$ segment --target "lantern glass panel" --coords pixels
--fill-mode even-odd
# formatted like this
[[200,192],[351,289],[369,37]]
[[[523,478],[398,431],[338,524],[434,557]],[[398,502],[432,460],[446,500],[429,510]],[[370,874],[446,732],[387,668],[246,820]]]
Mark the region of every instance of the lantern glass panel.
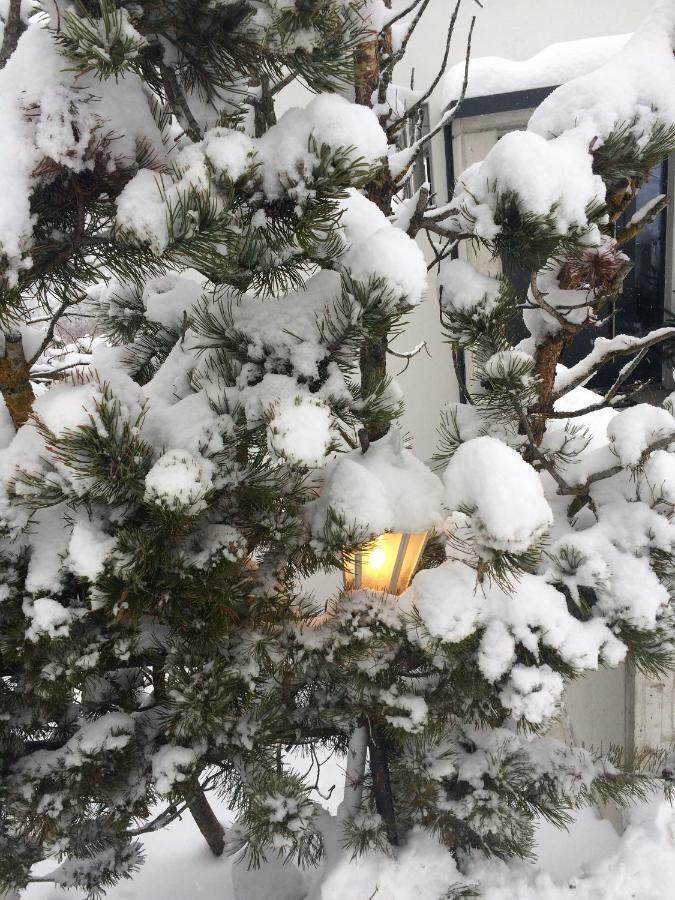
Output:
[[352,554],[345,555],[344,564],[345,584],[348,589],[358,590],[365,589],[398,595],[406,589],[419,562],[420,557],[426,543],[428,532],[418,533],[386,533],[377,537],[364,548]]

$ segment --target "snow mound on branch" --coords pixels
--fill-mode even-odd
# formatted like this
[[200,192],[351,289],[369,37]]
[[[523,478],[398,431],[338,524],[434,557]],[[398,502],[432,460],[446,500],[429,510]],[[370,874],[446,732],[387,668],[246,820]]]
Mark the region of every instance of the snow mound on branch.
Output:
[[152,771],[156,789],[161,794],[165,795],[170,793],[174,788],[177,782],[183,782],[188,776],[197,759],[198,755],[194,749],[173,745],[168,745],[163,747],[152,756]]
[[[185,317],[200,299],[203,294],[203,287],[197,280],[190,277],[189,273],[178,274],[169,272],[160,277],[150,279],[145,285],[143,291],[143,300],[145,308],[145,317],[150,321],[156,322],[168,328],[180,328]],[[193,274],[198,278],[198,272]]]
[[623,466],[634,467],[638,465],[649,446],[657,441],[668,439],[675,441],[675,419],[667,410],[647,404],[641,404],[621,411],[612,419],[607,428],[607,432],[611,448]]
[[491,241],[499,234],[500,227],[494,220],[501,197],[515,195],[521,213],[536,216],[552,216],[557,232],[564,235],[572,228],[584,229],[589,226],[587,213],[589,208],[596,207],[604,202],[606,190],[601,177],[593,173],[588,148],[574,134],[566,133],[550,141],[531,131],[517,131],[506,134],[490,151],[482,163],[468,168],[458,181],[450,208],[455,209],[462,230]]
[[618,53],[596,70],[567,82],[546,98],[533,115],[528,126],[529,130],[545,136],[558,135],[568,129],[576,129],[589,141],[595,138],[603,141],[618,124],[629,123],[639,139],[649,134],[657,121],[675,122],[675,61],[672,56],[675,33],[675,8],[670,0],[660,0],[647,20]]
[[312,467],[318,467],[325,457],[333,439],[331,411],[328,406],[308,397],[298,396],[291,401],[280,404],[268,425],[268,447],[273,454],[290,462]]
[[388,219],[379,208],[356,190],[350,189],[347,196],[341,203],[341,216],[340,221],[347,249],[341,260],[341,265],[355,281],[367,282],[371,279],[383,279],[398,299],[403,297],[409,305],[418,305],[427,287],[427,273],[426,262],[418,244]]
[[[526,60],[512,60],[495,56],[472,59],[469,66],[469,77],[466,97],[476,97],[528,89],[558,86],[574,78],[591,72],[610,59],[626,45],[630,35],[612,35],[555,43]],[[464,75],[465,64],[463,62],[452,67],[445,78],[442,93],[444,107],[460,96]]]
[[524,553],[545,535],[553,522],[553,514],[545,498],[541,482],[535,470],[521,458],[517,452],[497,439],[487,436],[481,436],[460,445],[447,466],[443,478],[445,488],[444,503],[451,510],[467,511],[478,543],[488,550],[497,550],[515,553]]
[[127,746],[135,731],[134,719],[129,715],[121,712],[109,712],[92,721],[86,721],[80,725],[74,735],[58,750],[39,750],[23,758],[17,767],[19,771],[42,779],[51,770],[64,768],[76,768],[82,766],[86,756],[104,752],[109,752],[121,749]]
[[105,562],[116,544],[116,538],[104,532],[99,523],[82,518],[74,524],[68,547],[68,567],[76,576],[95,581],[103,570]]
[[179,509],[187,515],[195,515],[206,509],[206,497],[213,485],[213,464],[203,458],[199,459],[188,451],[170,450],[161,456],[146,475],[145,482],[145,500],[170,509]]
[[499,279],[488,276],[478,271],[471,263],[458,258],[444,260],[441,266],[439,280],[443,290],[441,298],[442,307],[451,312],[467,314],[473,316],[489,317],[496,307],[499,298],[501,286]]
[[668,504],[675,504],[675,454],[663,450],[657,450],[649,455],[639,476],[642,492],[646,494],[652,502],[660,500]]
[[593,350],[577,363],[569,368],[558,366],[554,385],[556,395],[561,395],[575,384],[584,384],[593,376],[603,359],[614,353],[621,353],[633,348],[637,351],[648,341],[661,339],[675,338],[675,329],[671,327],[656,329],[641,337],[630,335],[620,334],[610,338],[599,337],[594,340]]
[[483,366],[483,373],[489,379],[496,381],[517,377],[527,384],[535,383],[532,373],[534,366],[534,358],[523,350],[513,349],[499,351],[490,356]]
[[323,94],[316,97],[303,109],[291,108],[260,138],[249,138],[236,131],[220,128],[207,133],[202,142],[184,147],[173,162],[173,175],[161,174],[149,169],[141,169],[126,186],[117,200],[117,224],[123,233],[150,248],[154,254],[160,255],[169,244],[171,209],[179,209],[184,195],[194,190],[206,193],[223,177],[235,182],[247,173],[260,177],[263,191],[268,199],[274,199],[292,191],[300,202],[313,191],[310,175],[318,160],[313,143],[318,151],[325,144],[333,150],[350,150],[351,159],[374,163],[386,153],[387,138],[371,109],[350,102],[337,95]]
[[32,642],[36,642],[43,636],[48,635],[51,639],[67,636],[73,619],[72,613],[59,602],[49,597],[41,597],[31,601],[24,601],[23,610],[25,616],[32,622],[26,632],[26,639]]
[[[161,160],[164,156],[164,147],[139,78],[131,73],[103,82],[92,76],[77,76],[67,69],[51,34],[39,23],[29,25],[0,76],[0,114],[3,124],[3,133],[0,145],[0,190],[3,200],[0,210],[0,249],[6,258],[4,274],[14,285],[21,269],[32,264],[29,255],[33,224],[30,208],[31,192],[39,184],[48,182],[49,175],[39,175],[40,166],[44,161],[78,172],[91,167],[91,147],[108,134],[115,135],[110,156],[129,165],[133,161],[138,140],[143,140]],[[105,122],[105,134],[101,132],[101,122]],[[108,166],[115,167],[112,158]]]
[[546,664],[541,666],[532,666],[516,665],[511,671],[508,685],[500,694],[501,703],[509,709],[516,719],[525,719],[533,724],[541,724],[555,714],[564,690],[564,683],[561,675]]
[[[451,644],[458,643],[478,632],[480,636],[476,657],[478,668],[487,681],[494,682],[507,678],[507,695],[501,700],[519,716],[523,716],[532,722],[540,722],[554,712],[563,688],[562,682],[537,668],[531,676],[520,671],[513,682],[512,670],[516,661],[516,645],[522,645],[537,659],[543,647],[555,650],[566,663],[579,670],[596,670],[601,661],[614,666],[624,658],[626,649],[600,617],[583,622],[570,614],[564,595],[540,576],[525,574],[507,592],[495,583],[478,584],[475,570],[462,562],[451,560],[438,567],[421,571],[415,577],[410,589],[401,600],[401,610],[416,609],[430,638]],[[534,693],[538,695],[536,700],[526,701],[525,696]],[[417,635],[416,640],[426,641],[425,635]]]
[[186,195],[193,191],[206,191],[209,187],[209,174],[198,145],[192,145],[183,149],[176,159],[174,165],[174,177],[148,169],[140,169],[124,188],[117,199],[116,223],[121,235],[148,247],[154,255],[161,256],[170,243],[172,210],[179,209]]
[[282,363],[290,364],[294,371],[306,380],[319,379],[318,366],[329,352],[322,342],[318,322],[326,311],[330,311],[341,291],[341,280],[338,273],[331,271],[322,271],[308,280],[299,291],[293,291],[278,297],[268,297],[223,295],[222,304],[237,331],[246,335],[248,356],[253,359],[268,360],[268,369],[281,369]]
[[439,478],[409,451],[401,447],[397,429],[393,428],[384,438],[372,443],[365,455],[358,450],[341,455],[328,471],[320,499],[310,506],[309,514],[313,532],[319,536],[325,527],[329,511],[344,518],[346,524],[366,529],[371,535],[388,531],[403,532],[419,532],[438,525],[442,518],[440,510],[442,488]]
[[581,531],[566,534],[554,543],[550,551],[551,564],[546,574],[547,581],[565,586],[575,602],[582,602],[579,589],[586,587],[594,590],[598,599],[597,610],[611,623],[621,618],[639,628],[653,630],[669,603],[668,589],[660,582],[650,564],[650,555],[654,549],[671,554],[675,545],[675,524],[644,503],[615,500],[599,506],[597,523]]
[[263,163],[265,189],[271,196],[281,188],[280,177],[297,169],[302,162],[312,162],[312,157],[308,148],[311,138],[320,146],[324,143],[333,149],[351,148],[351,158],[373,163],[384,157],[387,151],[387,138],[374,113],[367,107],[352,103],[337,94],[319,94],[305,108],[291,108],[283,114],[276,125],[270,128],[254,145]]

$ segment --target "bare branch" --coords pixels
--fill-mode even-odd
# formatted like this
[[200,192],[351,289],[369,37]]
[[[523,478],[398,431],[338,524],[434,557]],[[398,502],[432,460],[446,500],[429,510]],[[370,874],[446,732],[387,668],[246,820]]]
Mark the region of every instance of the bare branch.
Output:
[[434,128],[420,138],[409,148],[402,153],[408,153],[408,158],[403,171],[396,180],[397,186],[405,183],[412,166],[423,148],[433,137],[446,127],[455,118],[464,98],[468,84],[468,77],[472,35],[476,19],[475,15],[471,21],[467,41],[464,78],[460,97],[452,109],[446,111]]
[[[383,30],[390,27],[398,21],[404,18],[418,6],[420,2],[424,2],[424,0],[414,0],[411,4],[395,15],[391,18],[387,20],[383,26]],[[425,7],[428,4],[429,0],[424,3]]]
[[539,289],[537,282],[537,272],[531,272],[530,283],[531,291],[537,306],[539,307],[558,322],[562,330],[572,334],[576,333],[580,330],[581,326],[568,321],[562,313],[557,309],[549,304],[545,299],[546,295]]
[[[583,489],[587,491],[593,483],[609,478],[625,470],[626,466],[621,463],[617,463],[616,465],[594,473],[589,476],[583,486]],[[666,436],[655,440],[648,445],[643,452],[636,468],[640,467],[650,454],[660,449],[665,449],[675,441],[675,431]],[[576,488],[575,493],[580,492]]]
[[662,195],[661,197],[647,204],[633,216],[630,222],[618,232],[616,239],[616,243],[619,248],[634,239],[640,232],[640,231],[653,222],[669,203],[670,198],[666,195]]
[[397,358],[406,360],[406,363],[403,369],[397,373],[397,377],[405,372],[409,365],[411,360],[423,350],[427,353],[427,356],[431,357],[428,348],[426,340],[420,343],[410,351],[399,352],[387,347],[387,353]]
[[193,142],[198,143],[202,138],[201,130],[190,109],[177,77],[175,69],[165,63],[163,59],[160,59],[159,66],[160,73],[168,104],[182,129]]
[[[595,372],[605,364],[619,356],[632,354],[647,350],[656,345],[675,338],[675,328],[662,328],[650,333],[643,338],[631,338],[627,336],[620,335],[608,342],[612,345],[603,353],[595,355],[595,350],[569,370],[567,374],[574,373],[570,379],[565,381],[564,386],[552,393],[552,402],[554,402],[591,378]],[[622,346],[617,344],[618,339],[623,337],[627,342]]]
[[[397,124],[400,128],[400,122],[414,117],[429,98],[435,89],[446,70],[452,40],[456,21],[462,0],[457,0],[448,28],[444,53],[440,66],[435,77],[426,91],[405,112]],[[468,81],[468,61],[470,53],[471,38],[476,18],[474,15],[471,22],[468,38],[467,56],[465,66],[465,81]],[[463,94],[467,88],[463,88]]]
[[[386,68],[391,71],[398,62],[404,57],[408,43],[428,5],[431,0],[422,0],[422,4],[409,26],[405,34],[400,43],[398,50],[390,56],[386,63]],[[386,27],[388,27],[403,16],[397,16],[391,20]],[[412,8],[417,5],[415,3]]]
[[598,403],[592,404],[583,408],[572,411],[553,411],[546,414],[546,418],[553,419],[563,419],[582,416],[602,409],[611,408],[615,408],[612,403],[622,385],[635,370],[646,355],[649,347],[641,350],[633,360],[627,365],[623,367],[615,381],[607,392]]
[[416,205],[407,229],[407,233],[410,237],[414,237],[420,229],[424,220],[424,213],[427,207],[431,193],[430,186],[426,181],[419,189]]
[[42,341],[39,347],[27,363],[31,368],[45,350],[50,344],[54,336],[56,326],[61,318],[63,317],[68,309],[80,300],[76,301],[65,299],[49,319],[49,325]]
[[50,379],[53,375],[77,368],[89,366],[90,362],[85,360],[54,368],[47,368],[39,370],[35,372],[31,372],[31,380],[42,379]]

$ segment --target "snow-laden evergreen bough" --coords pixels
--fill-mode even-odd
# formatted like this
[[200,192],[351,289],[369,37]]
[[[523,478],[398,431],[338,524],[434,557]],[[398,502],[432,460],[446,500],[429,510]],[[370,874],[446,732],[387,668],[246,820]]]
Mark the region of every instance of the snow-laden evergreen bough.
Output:
[[[503,856],[528,853],[537,814],[561,823],[579,803],[630,797],[650,787],[650,777],[546,736],[569,678],[628,658],[652,672],[668,665],[671,649],[675,417],[671,407],[623,406],[635,362],[675,330],[597,340],[590,355],[569,370],[558,365],[562,350],[580,330],[593,331],[619,293],[629,265],[621,247],[665,206],[661,200],[621,228],[616,223],[654,165],[675,147],[675,7],[664,2],[614,62],[552,94],[523,133],[505,137],[482,163],[463,175],[448,205],[428,209],[429,186],[391,210],[426,137],[394,147],[426,96],[394,87],[391,74],[427,2],[397,7],[336,2],[100,2],[45,4],[26,27],[10,2],[1,57],[0,226],[4,347],[0,377],[5,406],[1,476],[0,889],[24,888],[35,863],[53,856],[52,881],[96,894],[140,864],[142,836],[190,810],[214,853],[242,850],[256,863],[270,854],[314,865],[342,843],[348,854],[392,852],[415,830],[427,831],[458,855],[469,849]],[[386,343],[426,290],[426,264],[413,238],[423,230],[437,242],[443,320],[454,354],[470,350],[474,376],[461,386],[464,402],[445,409],[438,477],[414,459],[390,425],[401,412],[401,391],[386,375]],[[400,599],[359,591],[339,594],[324,611],[302,592],[302,577],[332,564],[379,532],[437,529],[410,589]],[[312,800],[310,786],[283,764],[281,749],[326,747],[348,752],[345,799],[334,821]],[[532,273],[528,296],[449,257],[450,242],[477,241]],[[274,94],[295,76],[319,93],[306,107],[275,118]],[[604,397],[582,388],[604,362],[625,355],[629,361]],[[239,818],[226,834],[207,803],[210,789],[225,794]],[[90,343],[64,346],[71,321],[89,323]],[[512,323],[523,314],[531,337],[514,346]]]

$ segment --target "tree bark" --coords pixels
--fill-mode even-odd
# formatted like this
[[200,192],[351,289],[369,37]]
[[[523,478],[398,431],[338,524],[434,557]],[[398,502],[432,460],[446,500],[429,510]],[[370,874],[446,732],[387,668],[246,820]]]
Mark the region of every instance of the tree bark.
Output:
[[539,382],[538,390],[539,398],[538,402],[532,413],[532,433],[538,447],[543,439],[546,426],[546,414],[551,408],[555,382],[556,368],[565,345],[565,337],[556,336],[548,339],[537,348],[535,356],[535,366],[534,370]]
[[4,67],[16,48],[18,41],[26,27],[21,18],[21,0],[10,0],[8,10],[7,17],[5,23],[3,41],[0,50],[0,69]]
[[187,788],[185,794],[190,812],[202,835],[215,856],[221,856],[224,850],[225,842],[225,832],[209,804],[205,794],[198,782],[194,781]]
[[395,806],[388,760],[389,752],[387,737],[381,728],[374,725],[368,745],[370,765],[376,809],[385,824],[389,841],[394,846],[399,846],[399,839],[396,821]]
[[16,332],[5,335],[5,354],[0,360],[0,389],[15,427],[20,428],[27,420],[30,414],[34,400],[34,395],[30,380],[30,369],[24,354],[21,334]]
[[[17,333],[5,334],[5,355],[0,361],[0,389],[13,422],[17,429],[27,421],[34,400],[34,396],[29,377],[29,369],[24,355],[21,335]],[[21,18],[21,0],[10,0],[4,28],[4,34],[0,54],[0,70],[4,67],[13,53],[26,26]]]

